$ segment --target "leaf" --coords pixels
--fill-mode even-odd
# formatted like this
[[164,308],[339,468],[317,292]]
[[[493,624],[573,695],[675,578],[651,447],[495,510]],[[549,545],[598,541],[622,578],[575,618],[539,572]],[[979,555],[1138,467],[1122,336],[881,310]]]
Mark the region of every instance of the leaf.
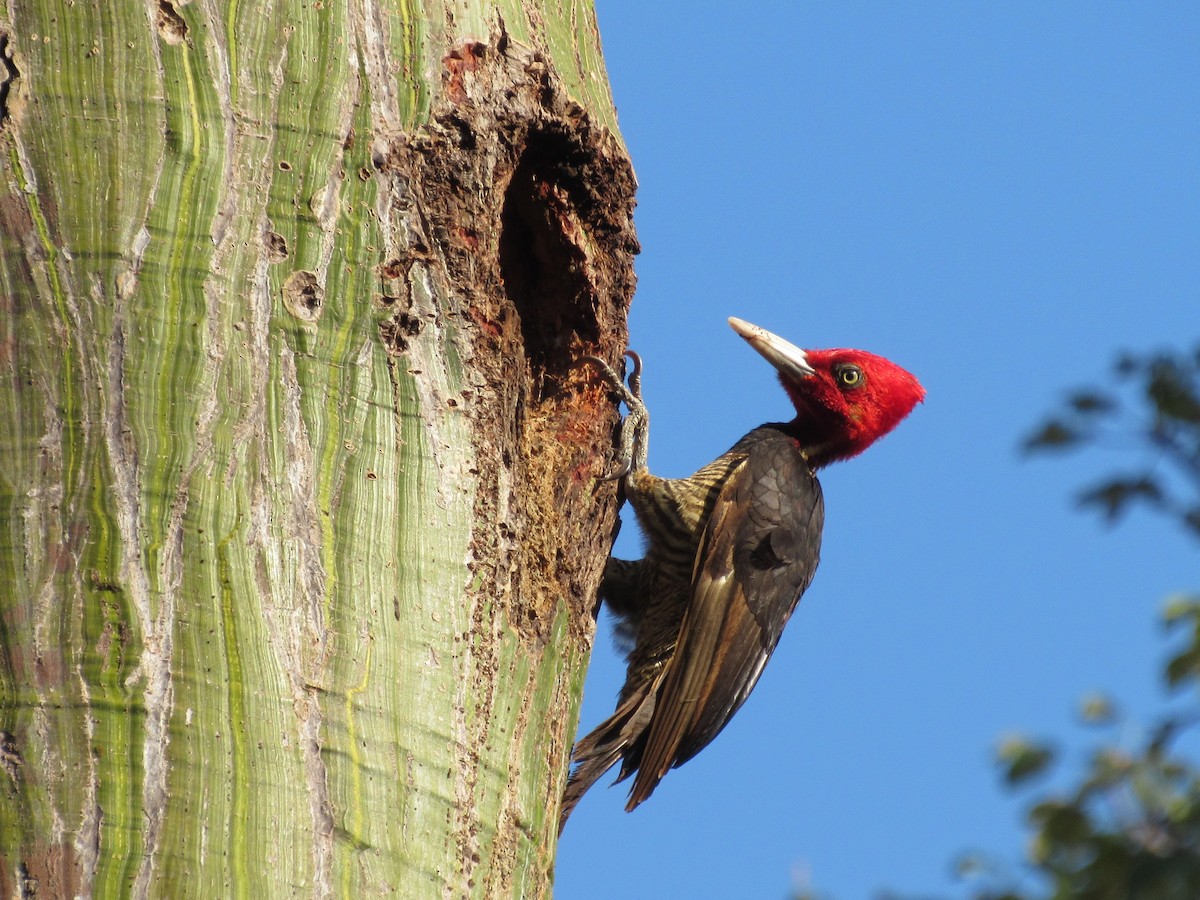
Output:
[[1097,750],[1091,759],[1092,769],[1090,776],[1081,786],[1084,792],[1091,792],[1098,788],[1108,788],[1120,782],[1130,774],[1134,767],[1134,761],[1127,753],[1115,748],[1108,747]]
[[1100,693],[1091,693],[1083,697],[1080,702],[1080,716],[1085,723],[1091,725],[1109,725],[1116,719],[1116,709],[1110,697]]
[[1200,424],[1200,401],[1191,376],[1182,369],[1175,361],[1168,358],[1160,358],[1151,366],[1151,377],[1147,387],[1147,395],[1162,416],[1193,424]]
[[955,877],[962,878],[969,878],[978,874],[987,872],[989,867],[986,859],[978,853],[970,852],[961,854],[953,861],[952,870]]
[[1192,646],[1170,659],[1165,668],[1165,677],[1168,685],[1172,688],[1177,688],[1188,680],[1196,678],[1200,673],[1200,647]]
[[1088,841],[1093,835],[1093,826],[1085,810],[1075,804],[1057,800],[1050,800],[1035,805],[1029,812],[1030,823],[1039,829],[1038,841],[1040,852],[1047,853],[1055,849],[1072,849]]
[[1156,505],[1162,501],[1162,492],[1156,480],[1147,475],[1134,478],[1117,478],[1084,492],[1079,496],[1078,501],[1081,506],[1098,506],[1109,521],[1114,521],[1122,514],[1129,503],[1139,499]]
[[1051,449],[1062,449],[1078,443],[1083,438],[1080,433],[1060,420],[1050,420],[1042,428],[1025,439],[1021,447],[1027,452]]
[[1153,729],[1147,747],[1147,756],[1154,758],[1162,757],[1169,744],[1184,728],[1184,724],[1175,718],[1166,718]]
[[1198,535],[1200,535],[1200,506],[1190,508],[1182,517],[1182,520],[1187,527]]
[[1093,390],[1081,390],[1068,397],[1068,403],[1076,412],[1087,415],[1108,413],[1114,411],[1117,407],[1116,402],[1108,395]]
[[1132,354],[1127,352],[1123,352],[1118,357],[1114,366],[1115,373],[1120,377],[1128,377],[1134,374],[1140,367],[1140,360]]
[[997,761],[1001,765],[1004,779],[1009,786],[1014,786],[1026,781],[1043,772],[1054,760],[1055,752],[1049,745],[1037,743],[1020,736],[1012,736],[1002,740],[997,750]]
[[1181,594],[1170,598],[1164,606],[1161,616],[1165,627],[1169,630],[1175,627],[1185,620],[1190,619],[1193,623],[1200,619],[1200,599]]

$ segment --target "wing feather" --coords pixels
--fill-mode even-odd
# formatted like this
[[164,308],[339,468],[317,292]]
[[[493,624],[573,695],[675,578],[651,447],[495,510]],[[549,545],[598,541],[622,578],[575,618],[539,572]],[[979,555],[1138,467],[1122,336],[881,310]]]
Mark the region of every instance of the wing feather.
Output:
[[669,769],[690,759],[717,735],[750,694],[804,590],[811,581],[818,562],[823,515],[821,490],[810,466],[793,441],[780,432],[761,429],[746,437],[749,451],[743,462],[732,470],[718,496],[700,542],[693,571],[692,592],[675,651],[666,669],[629,802],[630,810],[646,798]]

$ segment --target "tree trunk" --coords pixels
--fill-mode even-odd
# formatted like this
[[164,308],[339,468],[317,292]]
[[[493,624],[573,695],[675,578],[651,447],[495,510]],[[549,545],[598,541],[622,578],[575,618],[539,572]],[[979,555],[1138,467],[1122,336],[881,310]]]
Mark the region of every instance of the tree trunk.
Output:
[[615,487],[595,479],[610,463],[614,405],[579,355],[619,356],[633,283],[632,173],[618,137],[593,14],[587,1],[420,4],[407,0],[101,0],[0,1],[0,890],[7,896],[541,896],[549,893],[559,803],[593,626],[592,604],[614,524]]

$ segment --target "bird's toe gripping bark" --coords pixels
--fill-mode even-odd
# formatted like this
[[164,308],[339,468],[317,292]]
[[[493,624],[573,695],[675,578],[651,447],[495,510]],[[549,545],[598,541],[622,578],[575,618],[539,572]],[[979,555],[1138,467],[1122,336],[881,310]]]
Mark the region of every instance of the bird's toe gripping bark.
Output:
[[635,351],[626,351],[625,355],[632,361],[632,368],[628,376],[628,385],[623,377],[607,362],[595,356],[583,356],[580,361],[590,363],[598,369],[625,405],[628,412],[621,422],[619,438],[618,467],[612,472],[602,477],[602,480],[618,480],[633,471],[644,471],[647,466],[648,411],[641,397],[641,380],[642,364],[640,356]]

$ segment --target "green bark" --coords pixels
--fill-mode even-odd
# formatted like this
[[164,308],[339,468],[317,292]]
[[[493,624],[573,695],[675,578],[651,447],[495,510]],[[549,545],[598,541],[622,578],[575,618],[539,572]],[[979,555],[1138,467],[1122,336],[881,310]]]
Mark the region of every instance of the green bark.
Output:
[[[568,388],[566,368],[529,355],[528,308],[519,333],[478,312],[478,287],[463,286],[444,227],[419,236],[410,177],[385,163],[447,108],[447,55],[473,42],[522,45],[544,61],[598,132],[616,128],[590,4],[314,0],[310,2],[9,0],[0,10],[12,62],[0,142],[0,776],[0,890],[54,896],[536,896],[549,892],[558,801],[590,637],[588,614],[614,498],[587,475],[539,470],[528,454],[557,434],[552,463],[601,468],[611,420],[600,390]],[[613,296],[596,301],[598,330],[565,328],[564,346],[620,347],[629,266],[583,223],[582,255],[626,272]],[[468,222],[482,267],[498,268],[499,229]],[[541,517],[539,498],[556,485],[551,505],[579,523],[576,535]],[[506,465],[489,462],[491,441],[515,451]],[[526,552],[533,529],[548,546]]]

